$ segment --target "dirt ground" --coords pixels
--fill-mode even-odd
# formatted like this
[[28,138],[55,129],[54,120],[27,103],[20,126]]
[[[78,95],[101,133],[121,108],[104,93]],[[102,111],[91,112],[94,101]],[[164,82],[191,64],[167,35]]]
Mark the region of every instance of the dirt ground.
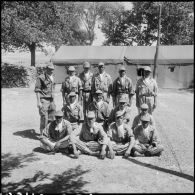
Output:
[[[194,92],[182,90],[164,90],[160,89],[158,100],[158,106],[154,113],[154,117],[157,124],[157,130],[165,150],[161,157],[140,157],[125,159],[117,156],[114,160],[109,159],[101,160],[95,157],[81,155],[79,159],[74,159],[70,156],[62,155],[60,152],[55,155],[47,155],[39,148],[40,144],[36,136],[39,132],[39,117],[38,110],[36,106],[36,97],[33,91],[33,85],[32,88],[2,89],[2,115],[1,141],[2,153],[2,192],[19,192],[42,193],[69,193],[73,192],[78,193],[180,193],[190,193],[194,192],[194,127],[193,118],[194,114],[193,105]],[[56,101],[58,110],[62,102],[60,91],[60,86],[56,86]],[[132,109],[132,121],[137,112],[134,98]]]

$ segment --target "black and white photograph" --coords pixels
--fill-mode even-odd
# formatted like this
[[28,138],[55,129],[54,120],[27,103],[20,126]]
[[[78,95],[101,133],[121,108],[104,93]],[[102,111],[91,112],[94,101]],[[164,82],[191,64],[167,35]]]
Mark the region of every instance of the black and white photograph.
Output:
[[116,193],[194,193],[194,1],[110,1],[106,2],[90,1],[1,1],[1,194],[18,194],[22,195],[47,194],[67,194],[74,193],[79,194]]

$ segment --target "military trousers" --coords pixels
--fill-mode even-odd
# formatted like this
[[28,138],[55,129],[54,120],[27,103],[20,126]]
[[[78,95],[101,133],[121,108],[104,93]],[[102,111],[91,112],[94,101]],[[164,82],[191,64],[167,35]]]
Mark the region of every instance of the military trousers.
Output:
[[88,106],[92,101],[92,95],[90,91],[88,92],[84,92],[83,90],[83,99],[82,103],[84,116],[85,118],[87,113],[88,107]]
[[48,123],[49,122],[55,120],[55,116],[56,106],[53,101],[53,99],[49,98],[48,99],[42,98],[40,101],[42,105],[42,106],[43,107],[39,108],[40,120],[40,131],[41,135],[43,131],[44,130]]
[[117,143],[113,141],[111,141],[111,143],[113,151],[117,152],[116,153],[116,155],[124,155],[129,146],[129,143],[121,144],[123,143]]

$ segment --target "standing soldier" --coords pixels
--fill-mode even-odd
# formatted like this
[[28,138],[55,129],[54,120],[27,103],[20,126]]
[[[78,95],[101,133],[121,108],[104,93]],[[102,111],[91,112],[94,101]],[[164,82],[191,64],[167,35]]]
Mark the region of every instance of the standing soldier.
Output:
[[157,105],[157,97],[158,87],[156,81],[150,76],[151,72],[151,68],[148,66],[147,65],[144,69],[144,74],[143,78],[141,78],[137,81],[136,90],[136,106],[138,109],[139,114],[140,112],[140,106],[144,103],[146,103],[148,106],[149,107],[148,111],[151,115]]
[[54,67],[52,63],[51,62],[47,64],[46,72],[38,77],[36,81],[35,88],[34,92],[35,91],[37,99],[37,106],[39,110],[40,118],[40,133],[42,136],[43,130],[47,125],[48,124],[48,120],[54,120],[54,115],[56,107],[54,101],[54,82],[53,75]]
[[75,92],[71,92],[68,96],[69,96],[69,100],[67,104],[62,108],[62,110],[64,113],[64,119],[68,120],[70,122],[72,126],[73,134],[77,136],[79,133],[77,132],[80,132],[81,126],[84,120],[83,112],[83,108],[82,107],[76,100],[76,94]]
[[119,70],[119,77],[114,81],[113,86],[113,94],[112,92],[114,106],[116,106],[118,103],[118,101],[121,96],[125,96],[127,99],[127,101],[131,107],[132,101],[132,97],[134,94],[133,86],[132,81],[129,77],[126,76],[126,70],[124,66],[121,66]]
[[104,63],[100,62],[98,65],[99,73],[95,74],[92,80],[92,91],[93,97],[94,95],[97,90],[101,90],[103,93],[104,102],[105,100],[109,105],[110,100],[110,96],[112,91],[112,79],[110,75],[105,72],[105,67]]
[[68,95],[71,93],[69,92],[74,92],[76,93],[78,97],[78,101],[80,102],[82,97],[82,84],[80,78],[75,75],[75,70],[74,66],[70,66],[68,69],[68,73],[69,75],[64,79],[66,80],[62,83],[61,92],[62,92],[63,104],[64,105],[66,104],[68,100]]
[[83,69],[84,67],[84,71],[80,74],[80,78],[82,83],[83,92],[82,90],[83,99],[82,104],[83,102],[82,106],[83,105],[84,116],[86,116],[86,113],[88,106],[92,101],[92,95],[91,90],[93,73],[90,70],[90,63],[88,62],[84,62]]

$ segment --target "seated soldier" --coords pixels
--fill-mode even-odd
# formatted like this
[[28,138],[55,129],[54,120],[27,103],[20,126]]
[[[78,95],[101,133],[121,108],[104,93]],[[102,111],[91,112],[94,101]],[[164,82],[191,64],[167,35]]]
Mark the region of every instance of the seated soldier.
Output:
[[67,122],[69,121],[63,119],[63,112],[61,111],[57,111],[55,114],[55,120],[49,123],[43,132],[43,135],[39,137],[42,144],[41,147],[47,151],[49,151],[48,155],[49,154],[55,154],[59,149],[63,149],[63,150],[67,148],[71,145],[73,147],[73,151],[76,158],[78,158],[79,155],[74,144],[73,142],[72,144],[71,132],[72,134],[72,128],[70,122]]
[[64,113],[64,119],[68,120],[71,124],[72,126],[73,134],[78,135],[82,125],[82,123],[84,120],[83,109],[81,105],[77,102],[76,98],[76,94],[75,92],[71,92],[69,95],[69,101],[62,109],[62,110]]
[[115,116],[117,111],[119,111],[119,110],[124,112],[124,122],[127,124],[131,123],[130,122],[130,117],[131,109],[129,105],[127,103],[127,99],[123,96],[122,95],[119,99],[119,103],[118,106],[117,106],[112,110],[108,120],[108,125],[112,123],[113,122],[115,122]]
[[141,113],[136,116],[133,121],[132,127],[133,133],[135,128],[135,127],[141,124],[141,116],[146,115],[148,115],[150,119],[150,125],[154,126],[155,128],[155,123],[154,119],[152,115],[148,113],[148,108],[149,108],[147,104],[142,104],[140,108],[141,108]]
[[156,131],[155,127],[150,125],[150,119],[149,115],[143,115],[145,116],[141,116],[141,125],[139,125],[134,129],[135,143],[134,147],[133,148],[134,156],[160,156],[162,151],[163,151],[163,146],[162,146],[157,138]]
[[[106,155],[106,151],[109,140],[101,125],[96,122],[95,121],[95,113],[91,111],[90,110],[87,114],[87,121],[84,123],[83,123],[79,138],[75,136],[74,137],[74,142],[78,150],[82,153],[91,155],[95,155],[95,156],[99,155],[100,159],[104,159]],[[110,152],[112,158],[113,153],[114,152],[110,151]]]
[[97,90],[95,94],[95,100],[89,104],[88,111],[93,111],[95,114],[96,118],[96,122],[102,125],[105,131],[107,128],[107,121],[110,114],[110,111],[108,103],[103,100],[103,94],[101,90]]
[[111,141],[112,148],[115,153],[116,151],[116,155],[123,155],[127,158],[129,156],[130,156],[132,148],[134,145],[134,135],[131,129],[128,125],[124,123],[124,115],[123,111],[117,111],[115,114],[115,121],[117,122],[113,122],[109,127],[107,134]]

